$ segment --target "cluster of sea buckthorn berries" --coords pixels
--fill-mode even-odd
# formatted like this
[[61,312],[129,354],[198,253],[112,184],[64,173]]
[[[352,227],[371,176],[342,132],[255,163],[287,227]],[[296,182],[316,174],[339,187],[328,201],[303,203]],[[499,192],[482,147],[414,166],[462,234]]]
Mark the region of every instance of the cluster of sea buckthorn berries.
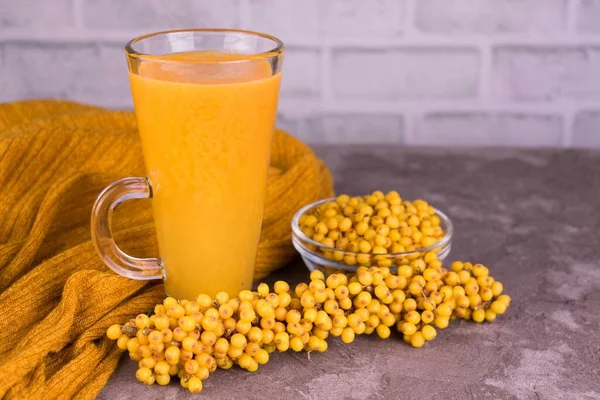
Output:
[[[352,197],[344,194],[339,196],[333,201],[326,202],[310,210],[299,218],[299,227],[306,236],[323,246],[310,245],[311,250],[320,252],[325,258],[351,265],[372,266],[392,266],[392,261],[380,255],[412,252],[424,248],[431,248],[443,238],[445,233],[435,209],[424,200],[406,201],[394,190],[384,195],[381,191],[375,191],[371,195]],[[403,257],[393,261],[405,265],[412,259],[418,258],[419,254],[414,254],[414,257]]]
[[319,270],[311,271],[309,284],[300,283],[292,290],[287,282],[277,280],[272,289],[265,283],[259,284],[256,291],[243,290],[235,298],[221,291],[213,298],[205,294],[199,295],[195,301],[179,300],[169,297],[156,306],[152,315],[141,314],[123,325],[114,325],[108,328],[107,336],[117,341],[118,348],[129,351],[130,357],[138,362],[137,379],[145,384],[167,385],[177,375],[182,386],[194,393],[202,391],[202,381],[218,368],[228,369],[235,365],[251,372],[267,362],[274,351],[327,351],[329,336],[338,337],[345,343],[352,343],[356,335],[376,333],[382,340],[391,337],[394,326],[403,334],[404,340],[417,348],[436,337],[438,329],[445,329],[454,318],[471,319],[477,322],[492,321],[505,312],[511,301],[510,296],[503,294],[503,285],[491,277],[488,268],[480,264],[453,262],[449,271],[444,269],[435,252],[430,251],[393,271],[388,267],[360,267],[351,275],[336,273],[326,276]]

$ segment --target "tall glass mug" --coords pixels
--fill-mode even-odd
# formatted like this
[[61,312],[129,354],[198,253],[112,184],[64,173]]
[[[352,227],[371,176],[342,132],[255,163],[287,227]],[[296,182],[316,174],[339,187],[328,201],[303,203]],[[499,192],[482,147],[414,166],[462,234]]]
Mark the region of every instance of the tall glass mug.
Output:
[[[114,182],[100,194],[93,208],[91,221],[93,242],[98,252],[108,266],[122,276],[138,280],[164,279],[166,294],[181,299],[195,299],[200,292],[212,295],[224,290],[232,295],[251,287],[263,212],[272,136],[274,131],[284,50],[282,42],[275,37],[247,31],[210,29],[194,29],[153,33],[133,39],[125,46],[135,111],[138,122],[147,177],[130,177]],[[160,258],[138,258],[127,255],[116,246],[111,231],[111,218],[114,208],[122,202],[134,198],[151,198]]]

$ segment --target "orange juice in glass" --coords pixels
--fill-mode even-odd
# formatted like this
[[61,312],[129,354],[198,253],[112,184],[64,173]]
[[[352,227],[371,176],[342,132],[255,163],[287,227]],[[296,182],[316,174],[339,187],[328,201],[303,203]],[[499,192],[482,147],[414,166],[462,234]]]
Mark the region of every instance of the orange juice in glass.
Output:
[[[275,122],[284,52],[282,43],[274,37],[246,31],[197,29],[154,33],[134,39],[126,47],[130,81],[147,173],[147,177],[131,177],[115,182],[104,190],[96,201],[92,216],[92,235],[96,248],[108,266],[121,275],[135,279],[164,279],[166,293],[179,299],[195,299],[201,292],[212,296],[221,290],[233,295],[251,286],[263,212],[271,143]],[[131,257],[117,248],[110,231],[110,217],[112,209],[125,199],[151,197],[158,242],[160,258],[143,259]]]

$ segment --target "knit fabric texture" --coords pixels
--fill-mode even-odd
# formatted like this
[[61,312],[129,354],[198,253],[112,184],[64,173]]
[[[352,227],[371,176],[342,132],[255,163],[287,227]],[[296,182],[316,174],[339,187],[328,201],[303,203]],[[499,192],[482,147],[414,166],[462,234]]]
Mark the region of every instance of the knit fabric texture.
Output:
[[[40,100],[0,104],[0,333],[0,399],[94,399],[116,368],[121,352],[104,334],[111,324],[123,323],[138,314],[148,312],[165,297],[161,282],[135,281],[118,276],[105,266],[96,252],[90,239],[90,215],[93,202],[103,188],[117,179],[128,176],[144,176],[144,166],[135,117],[132,112],[111,111],[70,102]],[[326,167],[306,145],[280,130],[276,130],[273,141],[265,210],[254,278],[259,279],[289,263],[296,256],[291,241],[290,222],[295,211],[306,204],[333,195],[331,175]],[[115,212],[112,226],[116,241],[122,249],[132,255],[149,257],[158,255],[149,200],[134,200],[122,204]]]

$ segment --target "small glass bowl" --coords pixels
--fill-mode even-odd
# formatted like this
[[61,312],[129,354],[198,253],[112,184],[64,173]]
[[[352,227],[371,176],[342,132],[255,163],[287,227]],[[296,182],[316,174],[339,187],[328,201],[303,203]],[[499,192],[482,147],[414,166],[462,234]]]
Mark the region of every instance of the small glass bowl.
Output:
[[300,217],[314,208],[324,203],[334,201],[336,198],[328,198],[307,205],[299,210],[294,216],[291,223],[292,233],[292,243],[301,256],[307,267],[310,271],[319,270],[327,276],[332,273],[344,273],[355,272],[359,266],[372,266],[389,267],[394,273],[398,266],[404,265],[430,251],[436,252],[438,257],[441,261],[448,255],[451,249],[451,241],[453,233],[453,225],[448,216],[435,208],[436,215],[440,218],[440,225],[446,234],[438,242],[431,246],[408,252],[383,254],[368,254],[338,249],[324,245],[313,240],[304,234],[299,225]]

